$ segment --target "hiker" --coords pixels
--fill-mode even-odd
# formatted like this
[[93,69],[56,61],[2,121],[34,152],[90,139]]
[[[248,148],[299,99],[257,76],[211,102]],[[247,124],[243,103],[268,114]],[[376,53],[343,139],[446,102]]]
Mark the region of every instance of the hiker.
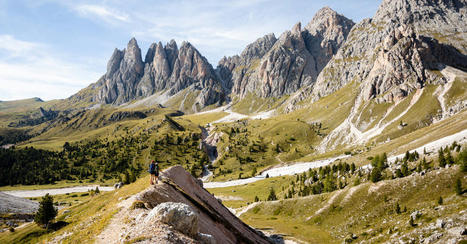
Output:
[[151,176],[150,177],[150,184],[153,185],[158,183],[159,169],[159,167],[158,162],[153,161],[155,160],[152,160],[149,166],[149,170],[148,170]]

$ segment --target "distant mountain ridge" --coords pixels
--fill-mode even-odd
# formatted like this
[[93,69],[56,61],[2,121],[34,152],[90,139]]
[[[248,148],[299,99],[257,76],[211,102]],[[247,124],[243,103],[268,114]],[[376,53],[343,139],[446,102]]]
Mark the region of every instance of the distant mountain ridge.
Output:
[[157,92],[166,91],[168,95],[172,95],[192,85],[197,90],[201,91],[196,99],[196,103],[202,107],[213,104],[217,102],[222,102],[224,94],[218,80],[212,67],[204,57],[188,42],[183,42],[179,49],[173,40],[164,47],[161,43],[153,43],[148,50],[144,61],[142,60],[141,51],[134,37],[129,42],[126,49],[122,50],[115,49],[108,63],[106,74],[99,79],[96,83],[91,85],[93,91],[89,101],[104,104],[111,104],[118,105],[129,102],[136,99],[147,97]]
[[449,66],[466,71],[467,29],[463,23],[467,12],[464,1],[452,0],[384,0],[373,18],[364,20],[357,24],[327,7],[322,8],[305,27],[298,23],[278,37],[271,33],[260,38],[246,47],[241,54],[222,58],[215,69],[191,43],[185,42],[178,48],[177,43],[172,40],[164,46],[161,42],[152,44],[143,59],[136,40],[132,38],[124,50],[115,49],[109,61],[106,74],[95,83],[70,98],[74,102],[88,101],[84,104],[104,104],[123,105],[139,99],[151,100],[148,104],[158,103],[187,112],[198,112],[210,107],[216,107],[233,100],[240,101],[249,94],[259,98],[278,98],[289,96],[284,106],[284,111],[288,112],[304,107],[298,103],[307,99],[314,101],[331,94],[355,80],[359,83],[360,97],[367,101],[375,99],[379,102],[389,102],[398,101],[429,84],[441,84],[447,81],[430,71]]
[[107,65],[107,72],[98,81],[87,88],[88,92],[80,92],[70,98],[79,101],[85,100],[91,103],[120,105],[141,98],[145,98],[160,92],[172,96],[188,87],[199,92],[192,105],[193,111],[197,111],[207,106],[215,104],[219,105],[226,101],[229,95],[238,95],[242,97],[249,92],[262,97],[277,97],[294,93],[303,86],[313,84],[319,73],[344,42],[354,23],[330,8],[326,7],[321,9],[305,28],[301,29],[301,23],[297,23],[290,31],[286,31],[277,39],[273,34],[269,34],[259,39],[247,46],[240,56],[224,57],[215,70],[203,55],[188,42],[183,42],[179,49],[174,39],[164,46],[161,42],[152,44],[148,50],[143,61],[141,51],[135,38],[131,38],[125,50],[115,49]]
[[222,59],[219,63],[218,69],[228,69],[231,73],[230,77],[233,84],[232,94],[243,96],[249,92],[264,97],[277,97],[294,93],[302,86],[313,84],[320,72],[346,39],[346,37],[355,23],[326,6],[318,11],[314,17],[303,29],[299,22],[289,31],[284,32],[277,40],[273,34],[266,35],[248,46],[241,55]]

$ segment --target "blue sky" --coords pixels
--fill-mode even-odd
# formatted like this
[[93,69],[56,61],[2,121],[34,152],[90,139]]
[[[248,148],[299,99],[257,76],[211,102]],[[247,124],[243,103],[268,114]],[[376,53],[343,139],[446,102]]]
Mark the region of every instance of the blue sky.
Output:
[[34,97],[39,97],[45,100],[65,98],[94,82],[106,72],[106,64],[114,48],[123,49],[131,37],[136,37],[144,56],[150,43],[161,41],[165,43],[174,38],[179,43],[184,40],[191,42],[211,63],[215,67],[220,58],[240,53],[246,45],[265,34],[273,32],[277,36],[300,21],[305,26],[320,8],[328,6],[356,22],[374,15],[381,1],[367,0],[311,0],[295,1],[273,0],[246,0],[232,1],[210,0],[199,1],[177,0],[132,1],[128,0],[75,1],[61,0],[0,0],[0,100],[10,100]]

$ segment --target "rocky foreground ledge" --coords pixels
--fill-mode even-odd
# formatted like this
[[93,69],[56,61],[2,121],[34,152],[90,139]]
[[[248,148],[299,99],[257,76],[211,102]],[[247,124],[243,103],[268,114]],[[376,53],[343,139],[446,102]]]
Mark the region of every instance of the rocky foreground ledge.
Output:
[[202,187],[202,182],[194,178],[180,166],[174,166],[161,173],[160,182],[156,185],[149,187],[145,190],[121,203],[121,209],[114,217],[110,224],[97,238],[97,243],[120,243],[124,242],[141,243],[267,243],[278,243],[244,223],[234,215],[212,195]]

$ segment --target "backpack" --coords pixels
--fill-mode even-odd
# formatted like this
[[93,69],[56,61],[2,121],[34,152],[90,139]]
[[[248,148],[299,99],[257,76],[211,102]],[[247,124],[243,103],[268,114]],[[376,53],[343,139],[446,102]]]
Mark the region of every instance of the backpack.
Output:
[[149,166],[149,171],[148,169],[149,173],[153,174],[151,173],[155,173],[156,169],[156,164],[155,163],[151,163]]

